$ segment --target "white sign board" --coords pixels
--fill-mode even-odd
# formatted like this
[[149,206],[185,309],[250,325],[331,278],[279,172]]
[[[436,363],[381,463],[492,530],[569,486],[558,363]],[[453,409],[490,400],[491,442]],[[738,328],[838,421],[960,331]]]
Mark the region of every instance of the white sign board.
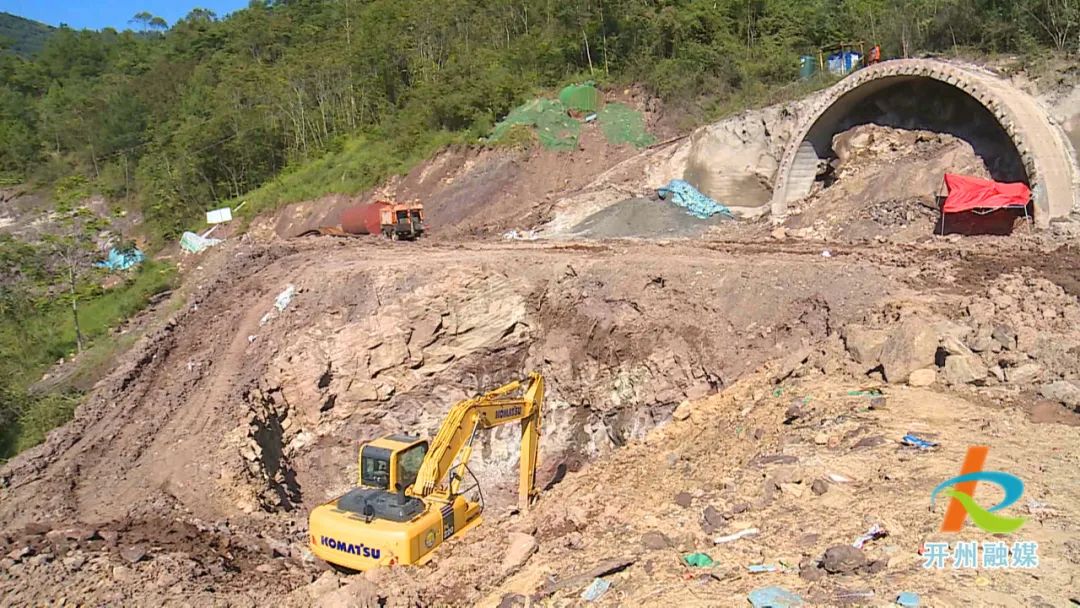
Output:
[[207,212],[206,217],[207,224],[218,224],[228,222],[232,220],[232,215],[231,208],[227,207]]

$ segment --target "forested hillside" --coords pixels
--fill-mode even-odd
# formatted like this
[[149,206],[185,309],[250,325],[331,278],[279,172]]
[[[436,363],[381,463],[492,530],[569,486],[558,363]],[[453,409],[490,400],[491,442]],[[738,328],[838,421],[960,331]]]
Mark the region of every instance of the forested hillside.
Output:
[[799,55],[825,45],[857,39],[881,43],[886,56],[964,48],[990,52],[1077,48],[1080,11],[1077,0],[419,0],[259,1],[221,21],[207,10],[195,10],[175,25],[141,13],[135,32],[58,30],[35,57],[0,56],[0,168],[4,181],[27,181],[46,186],[74,172],[86,176],[100,193],[141,206],[155,236],[171,237],[213,202],[242,195],[289,167],[343,145],[344,137],[362,137],[379,151],[356,159],[351,185],[373,182],[403,159],[417,157],[444,142],[478,136],[530,92],[579,79],[639,82],[675,105],[705,117],[731,95],[795,80]]
[[0,11],[0,50],[4,49],[23,56],[31,55],[41,50],[47,38],[55,29],[44,24]]

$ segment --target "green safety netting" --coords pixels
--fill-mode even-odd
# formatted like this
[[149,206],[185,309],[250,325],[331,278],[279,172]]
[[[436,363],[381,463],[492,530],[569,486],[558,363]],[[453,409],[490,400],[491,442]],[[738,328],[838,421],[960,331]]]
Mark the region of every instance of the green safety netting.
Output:
[[647,132],[644,119],[641,113],[626,105],[617,103],[610,103],[598,112],[597,120],[603,133],[608,141],[613,144],[630,144],[640,148],[649,146],[655,142],[655,138]]
[[571,110],[583,112],[594,112],[600,107],[601,97],[600,93],[591,82],[586,84],[568,86],[562,89],[559,94],[559,99],[565,106]]
[[562,102],[554,100],[536,99],[512,110],[509,115],[495,126],[489,140],[499,142],[514,126],[521,125],[533,127],[540,143],[547,148],[555,150],[570,150],[577,146],[581,127],[580,123],[568,114],[567,108]]

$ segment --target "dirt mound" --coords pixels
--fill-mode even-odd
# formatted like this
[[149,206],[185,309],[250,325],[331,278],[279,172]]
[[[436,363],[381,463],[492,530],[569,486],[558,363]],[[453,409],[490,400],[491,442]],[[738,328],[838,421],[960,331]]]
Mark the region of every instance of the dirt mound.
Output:
[[[235,598],[242,597],[253,587],[261,587],[260,593],[271,592],[282,595],[312,579],[302,571],[302,561],[292,558],[287,545],[256,535],[234,531],[224,521],[214,525],[195,525],[174,520],[122,520],[98,526],[70,522],[60,525],[37,524],[0,536],[0,589],[7,605],[40,605],[44,603],[63,603],[63,598],[74,598],[80,603],[121,605],[134,603],[159,605],[180,600],[204,604],[220,602],[235,603]],[[199,581],[214,580],[212,587]]]
[[791,208],[786,225],[794,235],[812,238],[857,240],[884,236],[894,241],[905,242],[933,234],[937,213],[936,197],[940,190],[944,173],[948,172],[989,178],[989,171],[969,143],[948,134],[890,128],[871,124],[856,127],[835,136],[832,144],[838,157],[824,170],[815,192]]
[[712,227],[732,220],[721,216],[703,220],[688,213],[683,209],[664,201],[647,198],[633,198],[614,204],[591,215],[571,230],[582,237],[594,238],[649,237],[689,237],[701,235]]

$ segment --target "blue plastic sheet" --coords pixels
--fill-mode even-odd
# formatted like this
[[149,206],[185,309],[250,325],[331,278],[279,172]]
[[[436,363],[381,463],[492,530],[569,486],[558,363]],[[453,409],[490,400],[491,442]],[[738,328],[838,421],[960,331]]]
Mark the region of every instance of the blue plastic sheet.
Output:
[[106,259],[95,264],[95,266],[113,271],[122,271],[133,267],[141,263],[145,260],[145,255],[139,249],[135,248],[124,251],[117,250],[116,248],[111,248],[108,253]]
[[907,446],[914,447],[921,450],[929,450],[939,445],[937,443],[923,439],[913,434],[909,433],[902,438],[901,443]]
[[585,590],[581,595],[581,598],[590,602],[598,600],[611,586],[611,582],[600,578],[595,578],[591,584]]
[[826,66],[829,72],[838,75],[844,75],[849,73],[858,68],[862,58],[861,54],[853,51],[841,51],[829,55],[826,59]]
[[901,592],[896,600],[896,605],[912,608],[916,608],[920,606],[920,599],[917,593],[911,592]]
[[748,599],[754,608],[793,608],[805,606],[804,600],[799,596],[784,588],[775,586],[760,588],[753,591],[749,594]]
[[698,191],[695,187],[683,180],[671,180],[665,187],[657,189],[658,196],[686,209],[691,214],[701,219],[707,219],[718,214],[733,218],[730,209]]

